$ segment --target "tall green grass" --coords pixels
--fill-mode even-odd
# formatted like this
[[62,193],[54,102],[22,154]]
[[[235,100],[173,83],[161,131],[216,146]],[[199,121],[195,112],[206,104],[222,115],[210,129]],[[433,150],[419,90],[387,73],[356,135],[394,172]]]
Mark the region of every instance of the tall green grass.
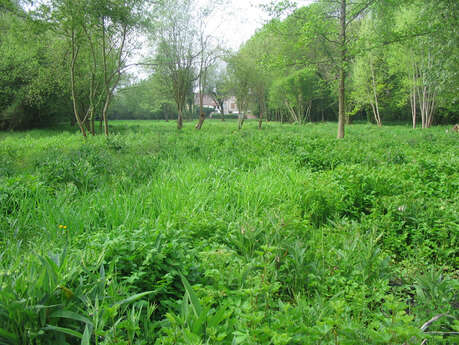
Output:
[[[0,139],[0,344],[418,344],[428,338],[428,344],[456,344],[458,327],[458,238],[459,137],[440,128],[414,130],[401,126],[376,127],[363,124],[348,126],[346,140],[334,140],[335,124],[283,125],[267,122],[261,131],[251,121],[239,132],[235,122],[207,122],[201,131],[195,131],[190,123],[179,133],[171,122],[114,122],[111,138],[91,137],[84,141],[75,129],[38,130],[21,133],[2,133]],[[425,333],[419,328],[437,314],[448,314],[431,324]]]

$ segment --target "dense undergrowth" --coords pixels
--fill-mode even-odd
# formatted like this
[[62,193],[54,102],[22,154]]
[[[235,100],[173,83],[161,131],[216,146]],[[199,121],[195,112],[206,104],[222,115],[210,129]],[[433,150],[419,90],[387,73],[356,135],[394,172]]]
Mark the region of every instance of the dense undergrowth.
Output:
[[[334,140],[336,124],[295,126],[270,123],[257,131],[255,122],[238,132],[234,122],[208,122],[201,131],[194,131],[190,123],[179,133],[172,123],[148,122],[118,122],[108,140],[101,136],[84,140],[74,131],[37,131],[0,134],[0,344],[404,344],[457,344],[459,337],[443,332],[459,332],[458,233],[459,137],[440,128],[414,130],[400,126],[379,128],[369,125],[350,125],[345,141]],[[419,328],[427,321],[438,314],[445,314],[423,331]]]

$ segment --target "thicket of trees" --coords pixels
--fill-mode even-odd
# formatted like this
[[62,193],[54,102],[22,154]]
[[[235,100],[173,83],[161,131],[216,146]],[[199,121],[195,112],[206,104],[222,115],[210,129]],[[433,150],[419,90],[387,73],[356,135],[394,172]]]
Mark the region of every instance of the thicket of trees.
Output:
[[234,76],[249,92],[251,106],[263,118],[302,123],[306,121],[338,120],[338,138],[344,137],[344,124],[354,117],[367,118],[380,126],[386,121],[400,120],[412,122],[414,128],[418,121],[423,128],[430,127],[434,123],[459,121],[458,89],[459,85],[458,64],[459,43],[458,26],[459,2],[443,0],[433,2],[424,0],[382,1],[322,0],[305,7],[291,9],[289,2],[275,3],[269,8],[275,17],[291,13],[284,19],[274,19],[257,32],[229,61]]
[[[381,126],[387,121],[409,121],[415,126],[426,128],[433,124],[459,121],[459,73],[458,2],[453,0],[384,0],[319,0],[297,9],[288,2],[274,2],[266,8],[273,18],[236,52],[232,53],[223,50],[217,37],[206,31],[207,21],[219,3],[202,4],[192,0],[170,0],[158,2],[143,0],[58,0],[35,2],[33,7],[22,1],[0,0],[0,130],[40,126],[67,119],[78,125],[83,135],[96,132],[95,119],[108,136],[108,118],[177,118],[177,127],[181,128],[183,119],[197,112],[199,117],[196,128],[200,129],[206,116],[201,96],[206,93],[214,99],[223,115],[223,100],[235,95],[242,114],[249,109],[258,116],[260,128],[264,119],[302,123],[309,121],[338,121],[338,137],[344,137],[344,125],[354,118],[367,119]],[[131,66],[130,59],[142,45],[138,40],[146,36],[152,48],[147,59],[135,65],[143,67],[148,76],[145,80],[134,81],[126,73]],[[201,106],[194,107],[196,93]],[[243,114],[239,122],[240,129],[245,119]]]

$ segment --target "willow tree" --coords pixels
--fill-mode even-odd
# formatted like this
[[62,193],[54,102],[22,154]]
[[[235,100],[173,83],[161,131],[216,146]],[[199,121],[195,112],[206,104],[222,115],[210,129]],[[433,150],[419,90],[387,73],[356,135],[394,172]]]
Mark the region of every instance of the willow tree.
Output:
[[160,19],[156,27],[156,31],[152,37],[156,40],[155,71],[162,81],[164,86],[171,94],[176,104],[178,114],[177,121],[177,128],[181,129],[183,125],[183,118],[186,102],[192,87],[193,83],[196,79],[196,65],[200,52],[195,49],[199,46],[196,41],[196,30],[191,16],[189,15],[192,10],[192,2],[188,0],[167,0],[161,14]]
[[[83,135],[86,136],[86,125],[88,119],[90,124],[89,128],[94,135],[94,115],[96,110],[100,109],[105,129],[105,134],[109,135],[107,114],[114,92],[120,81],[121,76],[128,66],[127,59],[133,51],[137,29],[140,25],[146,6],[146,0],[101,0],[97,1],[81,0],[53,0],[41,7],[41,14],[69,44],[70,52],[68,60],[70,76],[70,84],[75,118]],[[87,90],[82,94],[77,93],[77,84],[87,84]],[[86,71],[80,74],[76,71]]]
[[[358,36],[354,35],[351,29],[354,22],[362,19],[370,10],[376,4],[382,2],[382,0],[318,0],[308,6],[301,12],[296,11],[293,16],[301,18],[302,24],[299,28],[301,38],[296,42],[305,46],[322,46],[323,54],[313,57],[304,54],[306,60],[302,62],[306,65],[320,65],[325,60],[329,66],[333,66],[335,76],[337,81],[338,107],[338,125],[337,138],[344,138],[346,117],[346,82],[349,70],[349,66],[355,53],[355,46],[358,41]],[[285,7],[277,5],[273,5],[274,10],[278,13],[285,11]]]
[[204,106],[203,104],[204,94],[207,89],[208,77],[208,73],[210,68],[215,65],[215,64],[219,58],[220,52],[216,39],[211,35],[207,33],[208,22],[212,15],[214,8],[211,4],[198,9],[197,14],[198,48],[199,49],[197,67],[198,73],[197,77],[198,85],[199,107],[199,120],[195,127],[197,129],[201,129],[205,119]]
[[248,61],[248,56],[243,53],[239,53],[232,56],[227,59],[228,64],[228,68],[230,88],[233,94],[236,98],[236,101],[239,112],[238,121],[238,129],[242,129],[248,108],[249,101],[252,91],[250,87],[250,70],[253,66]]

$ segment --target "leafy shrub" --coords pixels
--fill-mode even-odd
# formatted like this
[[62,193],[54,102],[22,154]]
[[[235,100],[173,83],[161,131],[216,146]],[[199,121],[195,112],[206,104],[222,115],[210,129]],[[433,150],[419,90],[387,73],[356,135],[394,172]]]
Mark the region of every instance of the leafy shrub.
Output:
[[89,146],[83,146],[78,150],[73,150],[67,153],[56,150],[49,151],[46,156],[37,160],[36,164],[40,174],[46,183],[57,188],[63,185],[72,184],[76,186],[81,193],[98,187],[102,175],[110,171],[111,165],[110,156],[105,152]]
[[151,290],[150,300],[158,306],[157,315],[164,315],[171,300],[181,299],[184,291],[180,278],[180,274],[184,274],[194,281],[197,277],[199,266],[196,260],[196,254],[187,243],[177,238],[171,233],[148,230],[139,230],[129,231],[125,230],[107,240],[103,238],[96,238],[93,246],[99,247],[105,254],[105,261],[110,264],[116,274],[117,279],[126,285],[133,294]]

